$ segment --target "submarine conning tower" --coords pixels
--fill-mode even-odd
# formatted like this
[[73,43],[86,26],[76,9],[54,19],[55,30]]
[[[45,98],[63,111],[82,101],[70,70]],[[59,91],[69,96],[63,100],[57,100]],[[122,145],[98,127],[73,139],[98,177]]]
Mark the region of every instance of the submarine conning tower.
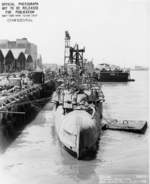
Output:
[[64,60],[64,67],[65,73],[67,73],[69,75],[73,75],[73,73],[76,73],[77,74],[84,70],[84,59],[85,61],[84,57],[85,47],[83,48],[79,48],[79,46],[80,45],[76,44],[73,46],[70,45],[70,41],[71,39],[70,35],[68,31],[65,31],[65,43]]

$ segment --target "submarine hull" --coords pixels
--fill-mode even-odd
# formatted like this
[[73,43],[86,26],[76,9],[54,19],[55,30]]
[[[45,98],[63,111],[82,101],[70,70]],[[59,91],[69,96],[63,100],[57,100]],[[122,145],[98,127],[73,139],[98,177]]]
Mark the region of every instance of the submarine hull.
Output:
[[98,116],[95,113],[95,117],[92,117],[89,113],[84,110],[74,110],[70,112],[65,115],[63,113],[63,109],[60,105],[55,112],[55,125],[57,134],[60,141],[66,150],[72,155],[78,159],[83,159],[87,157],[93,158],[96,154],[98,149],[98,145],[99,139],[101,132],[101,119],[97,117],[102,117],[99,110],[99,112],[96,113],[100,115]]

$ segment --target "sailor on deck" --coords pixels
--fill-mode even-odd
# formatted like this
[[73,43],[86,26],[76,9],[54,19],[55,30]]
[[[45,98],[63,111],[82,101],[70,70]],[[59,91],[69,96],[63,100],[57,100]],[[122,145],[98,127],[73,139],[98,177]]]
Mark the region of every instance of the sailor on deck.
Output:
[[63,102],[64,113],[70,111],[72,108],[72,98],[71,91],[69,90],[64,90],[64,95],[63,93],[64,97],[64,104]]

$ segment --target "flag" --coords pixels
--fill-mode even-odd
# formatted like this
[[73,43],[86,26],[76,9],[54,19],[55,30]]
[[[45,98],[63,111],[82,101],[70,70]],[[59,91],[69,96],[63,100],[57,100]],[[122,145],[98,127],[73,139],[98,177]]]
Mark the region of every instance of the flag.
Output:
[[65,35],[66,39],[70,40],[71,38],[68,31],[65,31]]

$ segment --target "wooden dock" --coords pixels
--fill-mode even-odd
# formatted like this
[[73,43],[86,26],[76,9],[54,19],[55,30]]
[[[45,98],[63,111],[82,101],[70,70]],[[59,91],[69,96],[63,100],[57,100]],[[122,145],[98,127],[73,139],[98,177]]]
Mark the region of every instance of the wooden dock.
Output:
[[147,121],[137,120],[107,120],[103,119],[102,126],[103,124],[103,130],[108,130],[106,129],[113,130],[124,131],[136,133],[141,133],[141,134],[145,133],[146,130],[148,125],[147,126]]

